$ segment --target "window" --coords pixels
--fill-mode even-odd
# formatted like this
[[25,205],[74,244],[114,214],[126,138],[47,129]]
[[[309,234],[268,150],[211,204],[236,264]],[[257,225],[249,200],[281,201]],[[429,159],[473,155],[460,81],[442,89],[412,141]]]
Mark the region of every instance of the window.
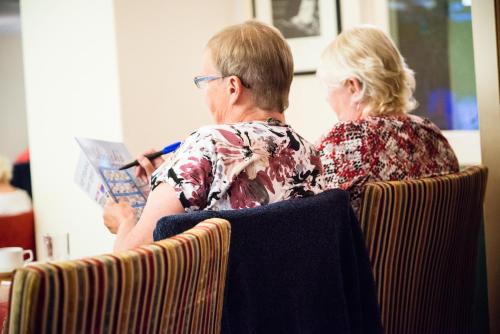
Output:
[[390,32],[410,67],[415,71],[417,83],[415,97],[419,103],[419,107],[413,113],[429,118],[443,130],[478,130],[478,116],[475,81],[472,35],[470,0],[388,0],[390,23]]

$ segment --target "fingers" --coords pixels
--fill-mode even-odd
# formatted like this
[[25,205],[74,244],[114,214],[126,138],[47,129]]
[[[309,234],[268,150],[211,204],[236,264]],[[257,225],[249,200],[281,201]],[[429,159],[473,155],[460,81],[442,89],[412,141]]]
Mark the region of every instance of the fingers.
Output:
[[103,214],[103,220],[104,224],[112,234],[116,234],[120,226],[123,222],[131,220],[135,220],[135,212],[128,202],[121,200],[117,203],[110,199],[108,199],[104,205]]
[[148,182],[151,177],[152,173],[164,162],[164,159],[160,157],[150,160],[145,157],[145,155],[157,152],[153,149],[149,149],[142,154],[137,157],[137,161],[139,162],[139,166],[135,170],[135,176],[139,179],[146,183]]
[[[141,165],[141,161],[145,160],[149,160],[143,155],[140,155],[136,158],[139,163],[139,164],[135,169],[135,175],[136,177],[144,182],[148,182],[148,170],[145,169],[144,164],[143,162]],[[146,151],[144,154],[148,154]]]
[[156,168],[155,167],[149,159],[143,156],[138,157],[138,161],[140,165],[144,170],[147,177],[149,179]]
[[149,154],[154,153],[158,150],[156,150],[152,148],[151,148],[147,150],[142,153],[142,155],[146,155]]
[[165,161],[161,156],[156,158],[151,161],[155,169],[159,168],[164,162]]
[[[140,165],[135,168],[135,176],[136,178],[142,180],[143,182],[146,177],[146,174],[143,168]],[[139,160],[139,159],[140,158],[136,159]]]
[[108,198],[104,206],[103,211],[103,220],[104,224],[112,234],[116,234],[118,223],[114,215],[115,207],[117,205],[112,199]]
[[107,207],[108,209],[112,207],[112,205],[116,204],[116,203],[111,197],[107,197],[104,206],[105,210]]
[[[164,160],[161,156],[151,160],[150,160],[155,169],[157,169],[164,161]],[[150,149],[142,154],[144,156],[148,154],[149,154],[157,152],[158,151],[154,149]]]

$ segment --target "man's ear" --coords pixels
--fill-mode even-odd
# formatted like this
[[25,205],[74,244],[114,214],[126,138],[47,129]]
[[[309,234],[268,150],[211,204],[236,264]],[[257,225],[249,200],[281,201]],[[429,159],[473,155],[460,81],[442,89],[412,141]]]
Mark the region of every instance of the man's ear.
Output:
[[242,93],[244,88],[240,79],[236,76],[231,76],[229,77],[228,78],[228,84],[227,88],[229,92],[230,100],[230,104],[236,104],[241,96]]
[[346,81],[346,83],[347,87],[352,95],[356,95],[360,93],[362,88],[362,86],[358,79],[354,78],[351,78]]

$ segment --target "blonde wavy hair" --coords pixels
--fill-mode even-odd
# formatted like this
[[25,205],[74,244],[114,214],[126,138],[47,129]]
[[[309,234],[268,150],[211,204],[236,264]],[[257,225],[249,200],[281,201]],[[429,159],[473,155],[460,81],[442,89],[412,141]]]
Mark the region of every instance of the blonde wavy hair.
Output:
[[348,79],[357,79],[362,87],[357,101],[365,105],[364,113],[373,116],[384,116],[400,114],[409,112],[416,108],[418,104],[413,95],[415,84],[414,72],[408,67],[393,41],[381,30],[372,26],[363,25],[343,32],[326,48],[321,57],[318,69],[318,77],[330,88],[341,85]]
[[4,156],[0,155],[0,184],[4,183],[8,183],[11,181],[12,177],[12,165],[9,159]]

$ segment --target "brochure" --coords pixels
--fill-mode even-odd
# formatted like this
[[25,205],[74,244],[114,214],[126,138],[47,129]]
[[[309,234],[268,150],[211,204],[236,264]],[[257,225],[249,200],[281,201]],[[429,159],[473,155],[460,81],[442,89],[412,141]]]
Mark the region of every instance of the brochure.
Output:
[[139,217],[145,205],[147,197],[149,193],[149,185],[135,178],[134,173],[134,167],[123,171],[118,168],[133,160],[133,159],[123,143],[113,142],[84,138],[75,138],[81,149],[80,156],[75,173],[75,181],[90,197],[93,200],[102,206],[106,203],[106,194],[116,201],[126,201],[135,209],[137,217]]

